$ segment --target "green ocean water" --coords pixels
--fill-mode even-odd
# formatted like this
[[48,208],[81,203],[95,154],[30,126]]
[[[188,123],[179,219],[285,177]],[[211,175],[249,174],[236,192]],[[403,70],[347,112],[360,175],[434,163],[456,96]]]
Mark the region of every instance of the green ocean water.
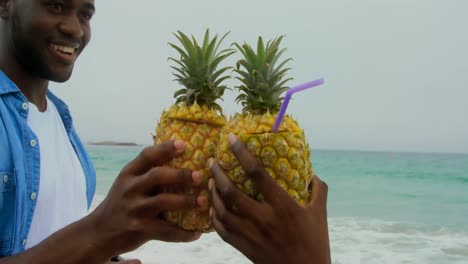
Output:
[[369,218],[377,218],[392,221],[404,221],[444,226],[452,228],[468,230],[468,155],[452,154],[391,153],[377,152],[322,151],[315,151],[313,157],[315,172],[329,184],[329,207],[331,216],[355,216]]
[[[334,263],[468,263],[468,154],[405,153],[314,150],[312,156],[314,171],[329,185],[328,208],[330,234]],[[140,152],[141,147],[117,147],[87,146],[97,171],[97,197],[105,196],[120,169]]]

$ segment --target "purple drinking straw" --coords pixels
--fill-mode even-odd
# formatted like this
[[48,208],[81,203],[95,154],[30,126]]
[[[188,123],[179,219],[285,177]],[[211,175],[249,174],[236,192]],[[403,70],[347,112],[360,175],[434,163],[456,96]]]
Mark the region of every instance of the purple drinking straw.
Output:
[[275,121],[273,129],[273,132],[277,132],[284,116],[290,100],[293,93],[299,92],[316,86],[320,85],[324,83],[324,79],[323,78],[305,83],[291,88],[287,91],[284,99],[279,112]]

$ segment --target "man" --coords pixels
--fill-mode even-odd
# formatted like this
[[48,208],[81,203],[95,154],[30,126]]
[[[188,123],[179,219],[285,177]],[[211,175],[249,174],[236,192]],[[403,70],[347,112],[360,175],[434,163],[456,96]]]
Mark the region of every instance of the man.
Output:
[[180,230],[161,221],[157,216],[163,210],[206,207],[207,201],[193,196],[157,193],[160,185],[175,184],[198,185],[201,179],[199,173],[160,167],[184,150],[184,142],[171,142],[147,148],[122,170],[108,196],[94,212],[84,218],[89,207],[95,190],[95,171],[75,131],[67,106],[48,90],[49,81],[64,82],[70,77],[75,61],[90,40],[90,21],[95,11],[94,0],[0,0],[0,184],[0,263],[102,263],[121,253],[134,249],[150,239],[169,241],[191,241],[198,238],[199,234]]
[[[202,182],[200,173],[182,169],[174,169],[163,165],[184,151],[185,142],[168,142],[146,148],[120,172],[106,198],[93,212],[86,216],[95,190],[95,171],[87,154],[75,131],[68,107],[48,90],[49,81],[64,82],[70,78],[76,59],[90,41],[90,21],[95,11],[94,0],[0,0],[0,264],[11,263],[106,263],[113,257],[136,248],[151,239],[175,242],[186,242],[198,239],[201,234],[178,229],[160,220],[158,216],[163,211],[195,208],[206,211],[208,201],[201,197],[163,193],[158,192],[163,185],[198,185]],[[213,199],[213,219],[215,227],[222,237],[255,262],[271,263],[287,259],[287,263],[325,263],[329,260],[328,233],[326,222],[326,185],[314,177],[313,199],[307,209],[297,206],[266,175],[263,169],[238,140],[231,138],[233,151],[265,193],[266,202],[261,204],[248,199],[229,182],[223,172],[214,162],[209,163],[216,180],[211,182]],[[229,204],[235,204],[238,210],[233,211]],[[125,263],[139,263],[139,260],[129,260]],[[257,212],[264,214],[261,221]]]

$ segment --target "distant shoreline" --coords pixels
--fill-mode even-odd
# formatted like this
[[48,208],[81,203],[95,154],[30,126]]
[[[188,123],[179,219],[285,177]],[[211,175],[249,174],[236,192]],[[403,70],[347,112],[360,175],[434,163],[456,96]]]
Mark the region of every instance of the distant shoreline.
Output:
[[100,141],[98,142],[88,142],[89,145],[100,146],[139,146],[139,145],[133,142],[125,142],[107,141]]

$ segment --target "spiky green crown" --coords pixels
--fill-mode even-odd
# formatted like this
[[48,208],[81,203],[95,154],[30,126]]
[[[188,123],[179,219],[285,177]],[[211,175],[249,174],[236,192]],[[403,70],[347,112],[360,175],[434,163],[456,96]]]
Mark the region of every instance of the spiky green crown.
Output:
[[180,47],[172,43],[168,44],[180,53],[180,59],[168,58],[178,65],[170,67],[176,71],[172,74],[177,78],[175,80],[185,87],[173,93],[176,100],[176,105],[184,102],[189,106],[196,102],[201,105],[207,105],[207,106],[221,111],[221,107],[216,102],[224,93],[226,86],[222,85],[222,82],[231,77],[224,74],[230,67],[217,68],[223,60],[235,52],[235,49],[227,49],[219,50],[220,45],[223,40],[230,32],[226,33],[220,40],[216,34],[211,40],[209,34],[209,30],[206,30],[203,43],[201,48],[194,37],[190,38],[180,31],[174,34],[182,46]]
[[251,46],[245,43],[242,46],[237,43],[233,43],[242,54],[243,58],[237,62],[235,72],[241,76],[235,77],[243,83],[235,88],[240,89],[241,94],[236,98],[236,102],[241,102],[244,112],[259,114],[263,114],[267,112],[275,112],[279,111],[283,98],[281,94],[289,88],[284,84],[293,78],[285,78],[287,72],[291,68],[282,68],[292,59],[289,58],[279,63],[280,58],[287,48],[279,49],[280,44],[284,36],[281,36],[267,42],[266,47],[261,37],[259,36],[256,53]]

